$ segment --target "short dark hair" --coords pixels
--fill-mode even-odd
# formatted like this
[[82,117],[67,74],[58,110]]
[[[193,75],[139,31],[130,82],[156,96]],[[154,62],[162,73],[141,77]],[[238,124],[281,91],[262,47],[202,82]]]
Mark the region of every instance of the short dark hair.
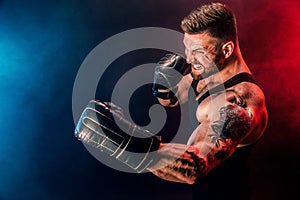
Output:
[[237,34],[236,19],[232,11],[227,5],[219,3],[210,3],[208,4],[203,4],[199,7],[193,10],[182,20],[181,25],[182,30],[187,33],[190,34],[202,33],[207,31],[210,35],[210,36],[221,39],[224,42],[230,40],[236,43],[237,39]]

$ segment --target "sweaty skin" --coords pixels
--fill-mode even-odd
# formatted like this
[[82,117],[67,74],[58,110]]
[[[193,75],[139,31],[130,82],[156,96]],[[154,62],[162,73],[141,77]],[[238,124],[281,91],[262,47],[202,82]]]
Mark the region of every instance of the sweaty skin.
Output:
[[[240,146],[252,144],[260,138],[266,127],[268,119],[267,111],[265,105],[265,98],[261,88],[252,83],[246,82],[242,82],[221,92],[211,95],[199,104],[195,113],[197,119],[199,123],[198,127],[192,133],[187,144],[162,143],[159,148],[158,153],[158,160],[155,164],[147,169],[160,178],[171,181],[192,184],[212,169],[226,160]],[[193,79],[200,79],[197,88],[198,95],[195,100],[196,100],[210,88],[224,82],[235,75],[242,72],[251,73],[243,59],[238,46],[229,41],[223,45],[220,49],[215,48],[219,41],[205,33],[197,34],[189,34],[185,33],[183,41],[186,49],[187,62],[192,65],[192,72],[184,77],[178,84],[178,89],[177,93],[178,101],[174,103],[169,100],[158,99],[163,106],[176,106],[187,101],[188,97],[188,90]]]

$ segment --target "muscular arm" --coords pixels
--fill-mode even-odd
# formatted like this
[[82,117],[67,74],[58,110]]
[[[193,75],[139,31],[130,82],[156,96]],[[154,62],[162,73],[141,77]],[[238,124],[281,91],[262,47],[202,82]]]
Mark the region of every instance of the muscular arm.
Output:
[[193,184],[195,180],[201,177],[207,173],[213,168],[221,163],[225,160],[235,151],[236,147],[248,133],[251,128],[253,115],[242,107],[235,104],[229,104],[219,109],[219,117],[211,122],[208,120],[203,122],[198,126],[193,134],[198,135],[189,145],[177,144],[162,144],[158,150],[159,158],[157,164],[149,168],[151,172],[161,178],[171,181]]

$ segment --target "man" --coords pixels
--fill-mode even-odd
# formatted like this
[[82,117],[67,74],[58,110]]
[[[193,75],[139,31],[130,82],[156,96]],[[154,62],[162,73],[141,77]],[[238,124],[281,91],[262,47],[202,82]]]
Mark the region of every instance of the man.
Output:
[[[200,159],[198,163],[182,166],[175,162],[167,167],[152,172],[162,178],[192,184],[198,178],[205,174],[228,158],[237,148],[255,143],[262,135],[266,127],[268,118],[264,100],[264,94],[260,88],[251,77],[251,73],[242,57],[238,43],[235,17],[227,6],[219,3],[212,3],[200,7],[191,12],[182,22],[181,26],[184,32],[184,40],[186,59],[187,63],[191,65],[191,73],[185,76],[176,86],[176,95],[172,95],[173,91],[163,87],[161,88],[155,87],[155,93],[162,105],[167,106],[176,106],[186,101],[187,93],[187,83],[193,86],[196,94],[196,98],[199,102],[196,115],[199,125],[193,133],[189,141],[188,145],[190,145],[188,153],[182,155],[182,159],[190,159],[192,155]],[[171,55],[163,60],[166,61],[158,67],[156,74],[159,76],[165,72],[167,67],[177,68],[179,56]],[[212,91],[214,87],[221,86],[225,85],[225,98],[220,91],[208,96],[204,94]],[[217,135],[220,137],[217,142],[209,139],[208,134]],[[212,108],[219,111],[220,116],[209,116]],[[188,166],[191,171],[188,176],[181,173]],[[210,105],[216,102],[222,102],[218,105]],[[226,124],[219,124],[223,120]],[[235,82],[235,84],[230,84],[230,82]],[[175,165],[180,167],[174,168]],[[228,86],[225,84],[227,80]],[[208,88],[212,88],[209,92]]]
[[[174,54],[168,54],[158,62],[155,72],[155,78],[153,92],[163,106],[177,106],[188,101],[194,101],[198,103],[195,113],[198,123],[187,144],[171,143],[163,143],[155,136],[149,136],[149,132],[127,121],[122,114],[121,109],[111,103],[92,101],[83,114],[75,130],[76,137],[85,143],[102,150],[134,169],[138,171],[148,170],[160,178],[171,181],[192,184],[200,182],[199,190],[206,185],[201,183],[201,179],[205,180],[210,173],[216,170],[220,164],[228,162],[238,150],[254,144],[262,135],[267,125],[268,117],[263,92],[252,77],[250,70],[243,59],[238,42],[235,18],[231,10],[227,6],[220,3],[205,4],[194,10],[183,20],[181,26],[184,32],[184,40],[186,59]],[[228,181],[220,177],[215,184],[217,190],[225,185],[222,181]],[[141,135],[148,135],[148,138],[141,138]],[[175,72],[183,74],[179,78]],[[189,88],[193,89],[194,93],[189,92]],[[208,196],[207,192],[201,197]]]
[[[191,73],[184,76],[178,84],[168,87],[154,87],[154,93],[158,98],[160,103],[165,106],[176,106],[186,101],[188,96],[187,91],[189,84],[193,87],[199,104],[196,111],[196,115],[199,125],[190,137],[188,150],[173,163],[165,167],[152,171],[156,175],[167,180],[192,184],[198,179],[201,179],[198,189],[205,188],[211,193],[206,192],[201,196],[210,196],[213,192],[220,193],[220,199],[226,199],[226,193],[231,193],[223,188],[232,182],[238,183],[230,186],[234,193],[243,199],[248,198],[246,188],[237,187],[247,183],[247,179],[242,180],[241,176],[247,176],[246,163],[241,164],[243,157],[251,147],[262,135],[267,125],[268,117],[263,92],[252,77],[250,70],[244,60],[239,48],[235,18],[228,6],[218,3],[210,3],[202,6],[192,11],[182,22],[181,26],[184,32],[183,42],[185,46],[186,62],[191,65]],[[159,79],[169,76],[163,74],[168,71],[167,67],[172,67],[181,73],[185,73],[179,61],[179,56],[170,55],[157,67],[156,75]],[[172,150],[166,149],[167,153],[161,150],[160,154],[172,155]],[[219,116],[210,116],[215,112],[210,109],[220,112]],[[226,160],[222,167],[214,169]],[[216,186],[216,182],[220,182],[222,186]],[[231,172],[223,170],[227,169],[231,167]],[[218,89],[224,86],[225,90]],[[229,176],[228,173],[236,173]],[[208,173],[213,169],[213,173]]]

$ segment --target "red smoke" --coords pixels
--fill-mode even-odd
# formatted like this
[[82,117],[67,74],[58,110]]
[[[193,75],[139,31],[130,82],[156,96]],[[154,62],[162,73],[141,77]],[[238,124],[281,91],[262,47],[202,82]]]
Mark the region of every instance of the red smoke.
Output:
[[249,5],[245,6],[237,5],[236,1],[232,2],[233,9],[236,10],[237,16],[241,47],[244,53],[244,56],[249,66],[253,71],[265,91],[267,104],[271,119],[282,122],[284,126],[289,125],[290,127],[299,129],[300,115],[300,102],[299,98],[300,74],[299,70],[300,60],[300,40],[299,36],[300,30],[300,4],[298,0],[280,1],[276,1],[266,0],[253,2],[249,0]]

